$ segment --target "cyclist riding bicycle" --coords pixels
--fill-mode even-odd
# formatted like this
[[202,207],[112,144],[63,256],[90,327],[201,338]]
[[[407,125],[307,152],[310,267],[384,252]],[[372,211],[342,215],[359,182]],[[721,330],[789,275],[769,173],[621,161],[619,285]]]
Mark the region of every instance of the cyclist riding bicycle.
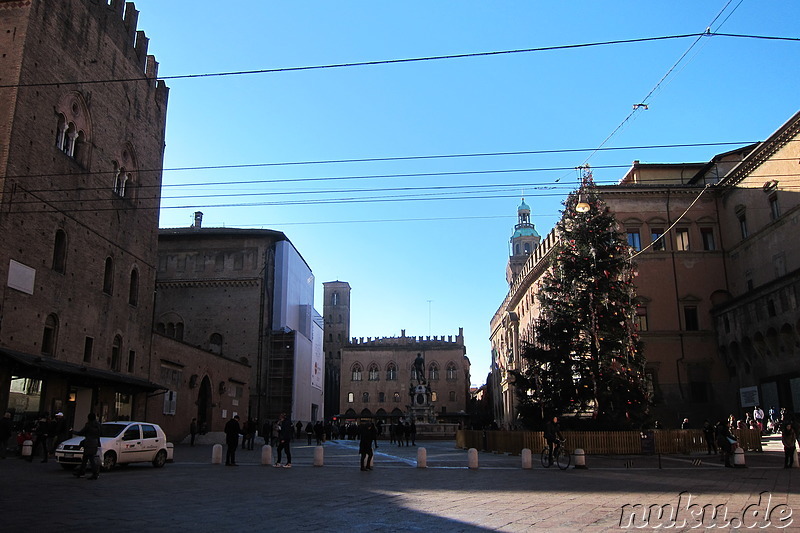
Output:
[[557,442],[563,439],[560,429],[557,416],[553,416],[551,420],[546,423],[544,433],[544,437],[547,443],[549,452],[548,459],[551,466],[553,463],[553,452]]

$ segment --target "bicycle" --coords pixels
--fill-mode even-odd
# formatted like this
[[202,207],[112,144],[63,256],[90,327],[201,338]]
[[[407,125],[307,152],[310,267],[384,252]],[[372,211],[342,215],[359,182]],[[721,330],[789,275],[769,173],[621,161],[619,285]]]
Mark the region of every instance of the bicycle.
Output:
[[541,456],[541,463],[543,467],[548,468],[552,464],[556,464],[560,470],[566,470],[570,465],[571,461],[571,457],[569,453],[565,448],[563,439],[557,439],[556,444],[553,450],[553,462],[551,463],[549,459],[550,455],[548,446],[547,445],[542,449]]

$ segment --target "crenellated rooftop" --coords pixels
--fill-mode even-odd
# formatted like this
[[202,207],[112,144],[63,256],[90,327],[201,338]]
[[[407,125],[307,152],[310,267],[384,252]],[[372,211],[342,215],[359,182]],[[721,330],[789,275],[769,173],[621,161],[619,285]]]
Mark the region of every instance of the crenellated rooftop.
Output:
[[464,344],[463,328],[459,328],[459,335],[425,336],[406,336],[405,330],[401,330],[401,335],[398,337],[353,337],[350,342],[350,346],[415,346],[423,344],[430,346],[433,345],[449,345],[460,346]]

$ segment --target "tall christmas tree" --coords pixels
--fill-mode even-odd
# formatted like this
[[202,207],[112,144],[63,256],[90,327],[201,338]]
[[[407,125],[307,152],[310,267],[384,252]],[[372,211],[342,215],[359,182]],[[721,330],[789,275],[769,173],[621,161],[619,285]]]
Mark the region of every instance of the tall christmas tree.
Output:
[[533,339],[526,345],[522,355],[526,363],[516,376],[521,415],[529,420],[556,415],[575,415],[596,420],[596,427],[617,428],[637,426],[646,418],[648,399],[644,372],[645,362],[635,324],[636,307],[631,250],[624,236],[617,230],[615,217],[596,192],[589,170],[584,173],[582,187],[568,196],[557,230],[559,242],[554,249],[550,266],[543,278],[537,296],[541,313],[534,326]]

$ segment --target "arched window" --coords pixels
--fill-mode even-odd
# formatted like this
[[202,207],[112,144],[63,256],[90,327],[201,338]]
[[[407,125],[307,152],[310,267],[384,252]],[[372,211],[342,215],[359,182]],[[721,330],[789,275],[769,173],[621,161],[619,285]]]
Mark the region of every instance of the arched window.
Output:
[[399,392],[395,392],[393,395],[393,399],[395,403],[399,403],[400,401],[400,394]]
[[43,333],[41,349],[41,353],[45,355],[54,356],[58,330],[58,319],[55,314],[51,314],[46,317]]
[[139,278],[138,270],[134,267],[131,271],[130,279],[129,298],[129,304],[134,306],[138,305]]
[[335,306],[338,305],[339,305],[339,293],[335,291],[332,293],[331,300],[331,305]]
[[354,381],[361,381],[362,379],[362,374],[363,370],[361,365],[358,363],[354,363],[351,369],[351,380]]
[[376,363],[371,363],[368,369],[368,380],[371,381],[378,381],[379,379],[379,368]]
[[454,391],[450,391],[449,394],[449,401],[452,402],[456,401],[456,392]]
[[386,373],[386,377],[387,381],[393,381],[397,380],[397,366],[393,363],[389,363],[387,366]]
[[378,402],[380,403],[384,403],[385,401],[385,393],[383,392],[379,392],[378,395]]
[[156,330],[158,334],[166,335],[166,326],[163,322],[159,322],[156,326]]
[[416,367],[412,365],[410,372],[411,380],[414,381],[419,381],[419,378],[418,374],[417,369]]
[[54,242],[53,256],[52,269],[57,272],[61,273],[65,273],[67,246],[67,238],[66,233],[60,229],[56,231]]
[[457,381],[457,369],[455,363],[449,362],[446,368],[446,377],[447,381]]
[[90,159],[92,129],[90,116],[83,96],[77,90],[62,95],[56,106],[57,134],[55,142],[56,148],[83,166],[87,166]]
[[439,367],[437,363],[433,362],[429,365],[428,369],[429,379],[431,381],[435,381],[439,380]]
[[113,371],[120,371],[120,358],[122,341],[121,337],[118,335],[115,337],[112,345],[111,356],[109,360],[109,368]]
[[179,341],[183,341],[184,325],[181,321],[175,325],[175,339]]
[[103,292],[107,294],[112,294],[113,286],[113,277],[114,271],[113,264],[113,260],[111,257],[107,257],[105,261],[104,273],[103,286]]
[[349,392],[348,395],[348,403],[354,403],[354,394],[353,392]]
[[438,399],[438,397],[437,392],[433,391],[432,393],[431,391],[431,400],[432,402],[436,402]]
[[222,352],[223,338],[221,334],[217,333],[213,333],[210,337],[209,342],[209,350],[216,354],[221,354]]
[[362,403],[369,403],[370,398],[369,396],[369,392],[363,392],[362,395]]

